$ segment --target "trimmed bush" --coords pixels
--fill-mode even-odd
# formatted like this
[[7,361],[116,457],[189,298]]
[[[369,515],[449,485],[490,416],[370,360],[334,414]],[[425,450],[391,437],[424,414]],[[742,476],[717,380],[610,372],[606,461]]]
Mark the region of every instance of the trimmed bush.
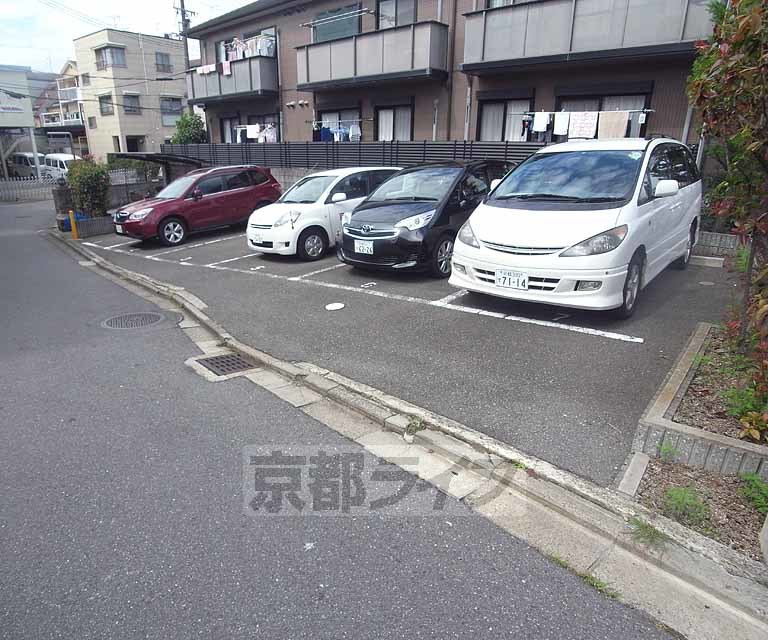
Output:
[[90,160],[73,161],[70,164],[67,178],[71,189],[73,202],[76,209],[92,217],[106,215],[109,204],[109,198],[110,178],[107,168]]

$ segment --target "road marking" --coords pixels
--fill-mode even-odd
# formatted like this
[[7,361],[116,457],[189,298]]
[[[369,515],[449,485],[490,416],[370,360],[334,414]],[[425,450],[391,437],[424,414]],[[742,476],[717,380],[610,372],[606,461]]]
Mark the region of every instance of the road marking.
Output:
[[345,263],[339,263],[334,265],[297,276],[289,278],[290,281],[295,281],[315,275],[333,270],[342,267],[346,266]]
[[219,261],[203,265],[206,267],[210,267],[235,261],[251,257],[257,257],[263,254],[260,253],[256,253],[252,252],[252,253],[242,256]]
[[374,281],[370,281],[372,282],[367,282],[360,285],[360,287],[364,289],[368,289],[377,286],[378,283]]
[[[201,266],[216,270],[222,270],[288,281],[297,282],[318,287],[355,292],[387,299],[425,305],[455,311],[500,319],[525,324],[534,325],[620,341],[641,344],[645,342],[644,338],[624,334],[557,322],[536,319],[490,311],[467,306],[442,302],[417,297],[385,292],[380,290],[359,288],[360,287],[287,276],[259,271],[240,269],[220,265],[248,256],[244,256],[208,265],[195,265],[191,263],[185,263],[189,266]],[[145,255],[141,257],[151,260],[175,264],[180,264],[174,261]],[[128,255],[137,255],[121,249],[112,249],[111,251]],[[103,249],[93,244],[83,243]]]
[[444,306],[452,302],[458,298],[461,297],[467,293],[467,289],[460,289],[436,301],[431,303],[435,306]]
[[118,247],[137,242],[136,238],[131,240],[108,246],[102,247],[105,249],[110,250]]

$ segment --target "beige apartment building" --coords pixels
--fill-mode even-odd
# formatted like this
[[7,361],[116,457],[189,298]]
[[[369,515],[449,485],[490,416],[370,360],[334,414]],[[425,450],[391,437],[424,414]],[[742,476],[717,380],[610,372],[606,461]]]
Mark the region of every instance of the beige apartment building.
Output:
[[[622,111],[627,113],[625,135],[661,134],[695,140],[695,116],[688,107],[684,86],[695,55],[695,41],[709,37],[712,28],[705,0],[362,0],[260,0],[191,28],[188,35],[201,41],[201,66],[189,72],[187,90],[191,104],[203,107],[212,142],[272,141],[275,129],[278,139],[290,141],[337,140],[418,140],[549,141],[567,139],[567,134],[555,133],[554,112]],[[543,111],[553,115],[536,119],[533,114]]]
[[82,111],[90,153],[99,160],[105,160],[108,153],[116,152],[160,151],[160,145],[170,140],[175,130],[175,124],[187,102],[183,43],[179,40],[112,29],[104,29],[74,40],[79,77],[79,88],[82,98]]

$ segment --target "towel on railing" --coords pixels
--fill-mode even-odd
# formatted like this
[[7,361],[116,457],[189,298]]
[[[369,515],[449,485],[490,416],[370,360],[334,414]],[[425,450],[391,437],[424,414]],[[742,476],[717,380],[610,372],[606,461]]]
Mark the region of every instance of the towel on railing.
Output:
[[555,112],[553,132],[554,135],[567,135],[568,133],[570,117],[570,112]]
[[231,74],[231,62],[229,61],[223,61],[222,64],[222,71],[225,76],[230,76]]
[[600,112],[597,139],[616,138],[621,138],[625,137],[629,118],[629,111],[605,111]]
[[568,133],[569,138],[593,138],[595,135],[598,117],[598,111],[588,111],[584,112],[571,112]]

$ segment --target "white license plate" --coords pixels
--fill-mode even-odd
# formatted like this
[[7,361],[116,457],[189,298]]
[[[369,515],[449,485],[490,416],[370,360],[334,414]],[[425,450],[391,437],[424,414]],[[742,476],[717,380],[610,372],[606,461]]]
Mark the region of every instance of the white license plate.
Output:
[[123,231],[123,226],[121,225],[115,225],[116,232],[118,233],[122,233]]
[[365,241],[355,240],[354,245],[354,249],[355,253],[373,255],[373,241]]
[[495,284],[500,287],[524,290],[528,290],[528,275],[525,273],[506,270],[495,270]]
[[263,238],[262,235],[254,235],[252,239],[253,242],[256,243],[261,243],[263,242]]

